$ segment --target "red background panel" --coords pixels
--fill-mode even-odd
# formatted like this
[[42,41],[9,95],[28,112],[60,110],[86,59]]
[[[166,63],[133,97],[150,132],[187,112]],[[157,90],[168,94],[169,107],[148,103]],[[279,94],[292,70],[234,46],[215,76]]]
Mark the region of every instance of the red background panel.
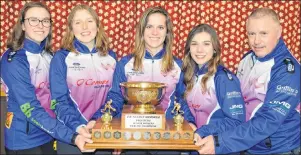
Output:
[[[82,3],[90,5],[98,13],[99,17],[102,22],[111,42],[110,46],[117,54],[119,58],[131,52],[134,42],[135,27],[141,15],[145,9],[151,6],[161,6],[165,8],[171,16],[174,27],[175,42],[173,50],[175,56],[182,58],[183,56],[185,42],[189,31],[198,24],[203,23],[207,23],[211,25],[217,30],[222,46],[222,59],[225,65],[232,71],[236,71],[238,64],[242,57],[249,49],[245,27],[246,19],[253,9],[260,7],[268,7],[273,9],[279,14],[283,30],[282,35],[288,47],[296,58],[300,61],[300,1],[45,1],[46,5],[50,8],[51,14],[53,21],[53,49],[56,50],[60,47],[61,40],[65,30],[66,26],[67,17],[71,9],[77,4]],[[6,43],[7,37],[17,19],[20,10],[26,1],[1,1],[1,9],[0,16],[1,22],[0,41],[1,39],[0,49],[1,55],[6,49]]]

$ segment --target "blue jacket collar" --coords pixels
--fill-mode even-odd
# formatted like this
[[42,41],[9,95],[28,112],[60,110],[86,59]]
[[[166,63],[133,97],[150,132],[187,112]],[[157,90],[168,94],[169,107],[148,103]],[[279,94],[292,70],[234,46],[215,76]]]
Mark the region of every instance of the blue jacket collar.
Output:
[[79,39],[74,38],[73,44],[76,50],[81,53],[96,53],[97,51],[95,47],[93,48],[91,52],[90,52],[89,48],[78,40]]
[[146,50],[145,57],[143,58],[148,59],[161,59],[164,55],[166,51],[164,47],[163,49],[160,50],[156,55],[152,56],[151,53]]
[[[272,52],[268,54],[264,57],[261,58],[257,57],[256,56],[257,60],[259,60],[261,62],[267,61],[277,56],[278,55],[282,53],[280,52],[284,49],[282,48],[286,48],[285,44],[282,38],[280,38],[276,46],[272,51]],[[254,51],[252,51],[253,53],[253,55],[255,55]]]
[[201,66],[197,66],[195,72],[197,77],[198,76],[204,74],[208,72],[208,63],[205,63],[205,64]]
[[46,39],[43,40],[40,44],[40,45],[33,41],[27,38],[25,38],[23,43],[23,47],[26,51],[37,54],[40,53],[42,53],[45,47],[46,41]]

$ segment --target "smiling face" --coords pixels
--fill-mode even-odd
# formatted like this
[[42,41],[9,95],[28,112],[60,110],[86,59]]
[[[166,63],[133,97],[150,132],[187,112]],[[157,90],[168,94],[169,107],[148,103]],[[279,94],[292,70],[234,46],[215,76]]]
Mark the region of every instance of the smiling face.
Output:
[[144,32],[144,37],[146,49],[153,55],[154,55],[160,51],[163,47],[167,32],[166,23],[166,18],[163,14],[159,13],[156,13],[149,15],[147,24],[146,25]]
[[270,53],[272,52],[272,51],[276,46],[281,35],[281,26],[273,20],[270,16],[266,15],[265,16],[256,18],[254,17],[249,18],[247,24],[247,32],[249,44],[251,49],[255,52],[256,56],[260,57],[264,57]]
[[213,56],[214,51],[212,43],[210,34],[206,32],[199,32],[201,33],[197,33],[192,39],[190,45],[190,53],[192,58],[198,65],[202,65],[208,62]]
[[51,27],[44,27],[40,21],[39,24],[35,26],[31,26],[29,23],[29,18],[31,19],[46,20],[50,20],[50,16],[49,12],[45,9],[41,7],[33,7],[29,9],[28,9],[24,17],[24,19],[26,19],[22,24],[22,29],[25,33],[25,37],[39,44],[48,36]]
[[96,22],[96,21],[90,13],[86,10],[79,10],[74,14],[74,18],[72,20],[72,30],[76,38],[85,45],[90,48],[92,48],[94,47],[95,39],[98,29]]

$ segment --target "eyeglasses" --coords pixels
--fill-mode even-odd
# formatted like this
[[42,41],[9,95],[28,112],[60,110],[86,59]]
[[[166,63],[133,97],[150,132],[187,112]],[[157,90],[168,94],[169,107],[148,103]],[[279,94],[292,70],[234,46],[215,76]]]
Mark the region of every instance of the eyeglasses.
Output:
[[35,26],[39,25],[40,21],[44,27],[49,28],[51,26],[52,20],[50,19],[46,19],[40,20],[34,17],[30,17],[25,19],[24,18],[24,22],[26,20],[28,20],[29,24],[29,25],[34,26]]

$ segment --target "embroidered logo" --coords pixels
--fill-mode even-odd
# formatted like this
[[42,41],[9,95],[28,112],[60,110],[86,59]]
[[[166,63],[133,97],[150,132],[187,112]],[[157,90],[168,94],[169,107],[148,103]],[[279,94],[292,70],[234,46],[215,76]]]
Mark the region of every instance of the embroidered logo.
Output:
[[292,63],[291,59],[287,58],[284,60],[284,62],[287,66],[287,72],[292,73],[294,73],[295,69],[293,62]]
[[226,95],[228,99],[233,98],[237,98],[241,97],[241,93],[236,91],[231,91],[233,92],[227,92]]
[[289,110],[291,107],[292,106],[288,103],[284,101],[277,101],[273,100],[275,101],[270,101],[268,105],[270,107],[274,110],[281,114],[285,116],[289,111]]
[[26,116],[27,118],[31,117],[31,111],[35,108],[32,107],[31,109],[30,104],[29,102],[26,103],[20,106],[21,110]]
[[298,90],[296,89],[290,88],[292,87],[285,85],[287,86],[277,85],[276,89],[276,93],[282,93],[293,96],[297,96],[298,92]]
[[53,110],[54,110],[57,103],[55,99],[51,100],[51,105],[50,109]]

